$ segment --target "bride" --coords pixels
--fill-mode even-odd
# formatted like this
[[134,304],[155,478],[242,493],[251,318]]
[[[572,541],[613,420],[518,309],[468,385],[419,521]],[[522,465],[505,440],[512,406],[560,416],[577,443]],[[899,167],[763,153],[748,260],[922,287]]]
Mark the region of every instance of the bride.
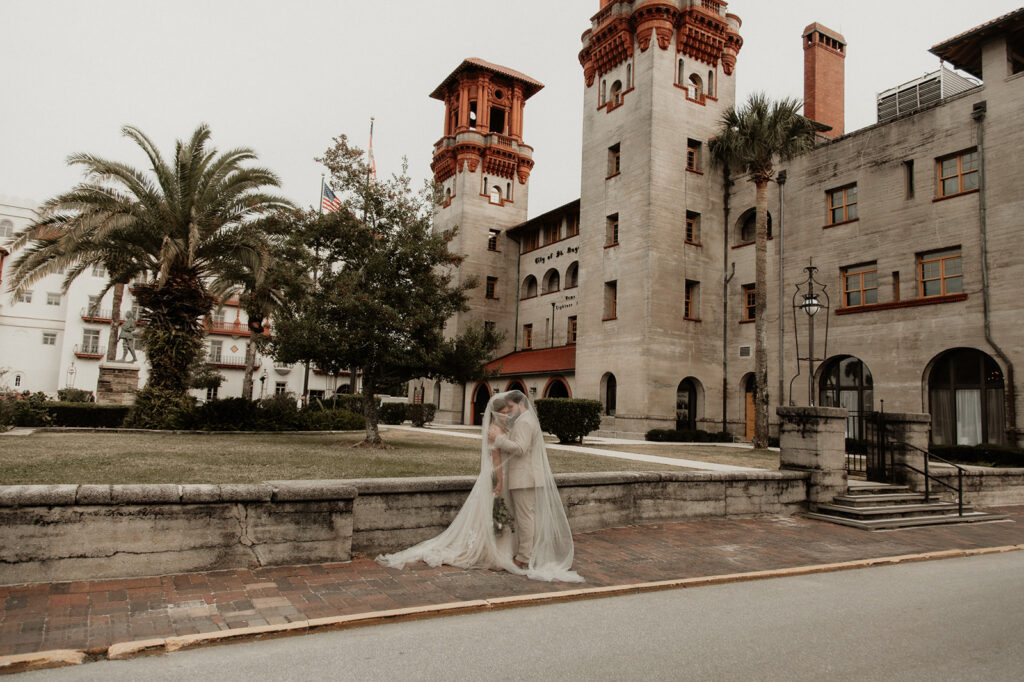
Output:
[[449,527],[439,535],[398,553],[378,556],[376,560],[383,565],[401,569],[409,562],[422,561],[432,566],[445,564],[466,568],[500,569],[536,580],[582,582],[582,578],[573,570],[573,541],[567,518],[552,475],[536,413],[526,396],[521,391],[510,391],[492,396],[483,415],[480,473],[466,501]]

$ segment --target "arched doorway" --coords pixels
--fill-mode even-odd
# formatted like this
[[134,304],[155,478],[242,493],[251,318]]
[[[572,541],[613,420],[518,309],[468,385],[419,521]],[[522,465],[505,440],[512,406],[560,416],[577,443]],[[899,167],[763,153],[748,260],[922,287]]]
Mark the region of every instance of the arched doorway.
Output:
[[544,390],[544,397],[549,398],[569,398],[571,395],[568,385],[562,377],[553,377],[547,384]]
[[441,382],[437,381],[434,386],[433,395],[433,403],[435,406],[435,408],[439,408],[440,404],[441,396]]
[[873,407],[873,378],[867,366],[859,359],[853,356],[837,356],[826,361],[822,367],[819,378],[819,405],[826,407],[838,407],[847,409],[848,413],[846,424],[846,438],[864,439],[864,428],[863,415],[871,411]]
[[513,380],[508,383],[505,390],[508,391],[517,390],[521,392],[526,393],[526,389],[524,385],[521,381],[517,380]]
[[602,402],[604,406],[604,414],[608,416],[614,416],[616,409],[616,397],[617,391],[616,380],[613,374],[607,372],[602,378],[601,394]]
[[475,388],[473,396],[473,425],[481,425],[483,415],[486,409],[491,396],[490,388],[485,383],[481,383]]
[[993,358],[977,349],[958,348],[940,355],[935,361],[928,375],[929,412],[932,418],[931,441],[937,444],[974,445],[984,443],[1005,444],[1005,425],[1004,380],[1002,371]]
[[693,379],[687,378],[680,382],[677,388],[676,397],[676,430],[696,431],[697,388]]
[[744,390],[744,424],[745,422],[744,436],[745,440],[753,440],[755,429],[755,403],[756,379],[754,373],[749,373],[745,378],[743,382]]

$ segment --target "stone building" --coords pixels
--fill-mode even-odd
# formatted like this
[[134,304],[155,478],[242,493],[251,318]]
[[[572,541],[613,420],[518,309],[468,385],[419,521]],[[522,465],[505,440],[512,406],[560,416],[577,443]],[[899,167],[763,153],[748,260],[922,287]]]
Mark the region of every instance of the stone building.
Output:
[[[735,79],[742,71],[740,20],[717,0],[603,0],[582,39],[584,110],[580,200],[524,221],[532,150],[521,141],[523,103],[541,86],[523,74],[479,60],[466,60],[432,95],[445,101],[444,138],[435,146],[434,177],[445,185],[445,203],[437,209],[438,228],[460,227],[457,250],[468,255],[464,274],[479,278],[469,313],[451,321],[454,330],[473,320],[491,323],[507,335],[490,379],[472,387],[413,381],[411,395],[440,403],[439,421],[471,424],[491,393],[519,386],[535,397],[564,394],[602,400],[605,433],[641,434],[651,428],[726,430],[743,439],[752,435],[753,356],[754,186],[744,177],[727,178],[709,162],[707,149],[723,113],[735,103]],[[824,130],[814,149],[779,167],[778,180],[770,192],[768,261],[769,405],[809,403],[847,407],[849,437],[861,435],[861,413],[876,410],[931,413],[933,442],[1017,442],[1021,411],[1013,371],[1024,359],[1016,286],[1024,272],[1024,258],[1013,246],[1020,227],[1022,172],[1013,155],[1024,142],[1024,10],[1017,10],[931,48],[931,52],[971,78],[946,69],[882,94],[897,97],[900,109],[879,97],[880,124],[845,132],[842,93],[847,44],[841,34],[814,22],[801,35],[805,58],[805,114]],[[812,319],[799,307],[811,263],[823,306]],[[520,92],[507,109],[494,90]],[[807,351],[810,320],[817,331],[813,351]]]

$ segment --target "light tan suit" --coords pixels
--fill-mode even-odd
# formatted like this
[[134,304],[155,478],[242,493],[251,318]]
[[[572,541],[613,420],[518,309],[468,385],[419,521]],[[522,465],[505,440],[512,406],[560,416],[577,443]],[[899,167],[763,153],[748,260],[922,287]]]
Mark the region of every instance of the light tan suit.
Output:
[[540,483],[543,447],[543,435],[535,414],[530,410],[519,415],[508,434],[498,435],[493,445],[506,456],[507,485],[511,496],[516,526],[517,546],[515,558],[519,561],[528,564],[531,558],[534,540],[536,501],[536,488]]

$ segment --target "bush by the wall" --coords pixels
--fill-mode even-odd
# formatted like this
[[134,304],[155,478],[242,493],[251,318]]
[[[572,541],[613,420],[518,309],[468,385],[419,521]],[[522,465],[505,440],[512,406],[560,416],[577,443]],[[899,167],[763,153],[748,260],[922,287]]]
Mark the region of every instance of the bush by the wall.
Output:
[[300,414],[296,397],[290,393],[283,393],[258,400],[258,408],[255,421],[249,425],[249,430],[265,430],[274,431],[303,429],[304,425],[303,420]]
[[128,428],[155,429],[167,429],[190,428],[186,425],[194,406],[194,401],[190,396],[151,387],[143,387],[136,395],[135,401],[123,425]]
[[998,467],[1024,467],[1024,449],[995,444],[982,444],[974,446],[956,445],[938,445],[932,444],[929,448],[930,452],[952,462],[975,465],[986,465]]
[[406,403],[382,403],[378,409],[378,419],[379,423],[393,425],[401,424],[406,418]]
[[414,426],[421,427],[433,420],[436,410],[436,406],[431,403],[414,403],[407,405],[406,418],[410,420]]
[[83,389],[70,388],[58,389],[57,396],[59,402],[91,402],[92,395],[90,392]]
[[562,398],[542,398],[534,402],[542,430],[553,434],[558,437],[560,443],[582,442],[583,437],[600,427],[602,406],[600,401],[584,399]]
[[52,402],[46,404],[45,408],[51,417],[51,425],[65,427],[117,428],[121,427],[132,407],[125,405],[98,405],[94,403],[68,402]]
[[340,409],[307,409],[302,412],[303,425],[306,430],[323,431],[359,430],[365,429],[365,420],[361,414],[356,414],[348,410]]
[[46,409],[47,397],[45,393],[37,392],[21,398],[14,399],[12,422],[14,426],[28,427],[47,426],[52,423],[52,417]]
[[728,432],[719,432],[715,433],[699,430],[652,429],[645,434],[645,439],[649,441],[658,442],[699,442],[703,443],[712,442],[733,442],[733,438]]

